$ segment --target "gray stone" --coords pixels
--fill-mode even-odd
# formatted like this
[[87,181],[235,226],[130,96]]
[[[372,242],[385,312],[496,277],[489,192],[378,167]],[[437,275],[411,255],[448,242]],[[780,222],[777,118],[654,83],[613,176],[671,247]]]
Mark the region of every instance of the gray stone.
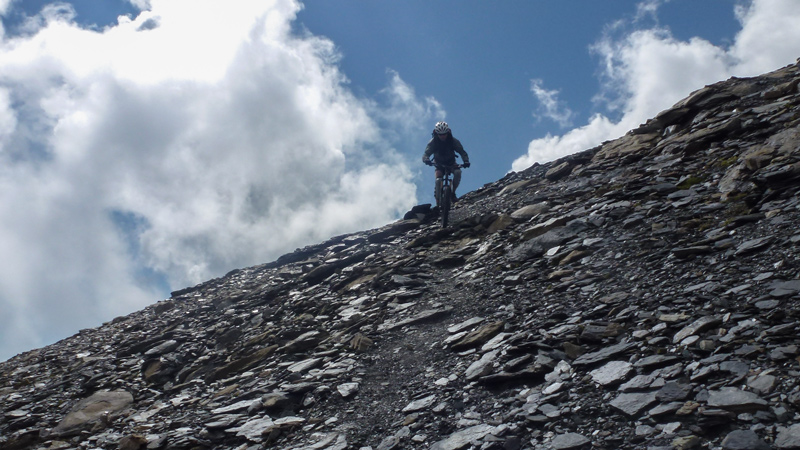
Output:
[[633,370],[632,366],[629,362],[623,361],[610,361],[603,366],[590,372],[591,375],[594,382],[604,386],[606,386],[623,382]]
[[414,412],[424,410],[428,408],[433,405],[436,400],[436,395],[429,395],[429,396],[413,401],[403,408],[403,412]]
[[676,248],[671,251],[677,258],[682,259],[686,259],[692,256],[707,254],[712,252],[713,248],[710,246],[694,246],[692,247]]
[[281,350],[291,353],[296,353],[311,349],[317,346],[321,341],[327,337],[327,333],[315,330],[302,334],[284,346]]
[[645,370],[651,370],[658,367],[662,367],[678,360],[679,358],[673,355],[653,355],[642,358],[634,363],[635,367],[644,369]]
[[526,220],[538,215],[548,212],[550,208],[547,203],[543,202],[537,204],[529,205],[525,206],[515,211],[511,215],[511,217],[517,220]]
[[493,363],[499,353],[499,350],[495,350],[485,354],[477,361],[471,364],[466,370],[465,374],[468,381],[491,373]]
[[678,382],[667,382],[656,394],[657,399],[663,402],[670,402],[684,400],[689,396],[692,391],[692,386],[676,383]]
[[306,419],[302,417],[292,416],[286,416],[274,420],[273,428],[291,429],[299,426],[306,422]]
[[648,411],[649,416],[659,416],[667,414],[673,414],[680,410],[685,404],[682,402],[672,402],[668,403],[663,403],[659,405]]
[[255,400],[244,400],[232,404],[227,406],[216,408],[212,410],[212,414],[227,414],[235,412],[239,412],[244,411],[251,407]]
[[278,391],[274,391],[276,392],[269,393],[262,396],[261,399],[262,406],[267,409],[279,409],[290,403],[290,398],[284,392]]
[[452,344],[451,348],[454,350],[459,351],[482,345],[501,332],[505,324],[505,321],[497,321],[485,325],[469,333],[463,338]]
[[646,389],[652,386],[656,379],[653,375],[637,375],[627,382],[623,384],[618,389],[623,392],[633,391]]
[[387,241],[398,234],[403,233],[418,227],[422,224],[418,219],[409,219],[407,220],[400,220],[384,227],[380,230],[374,233],[369,235],[368,240],[373,243],[378,243]]
[[390,322],[384,323],[379,326],[379,331],[389,331],[424,322],[437,320],[447,315],[452,311],[452,307],[444,307],[446,308],[426,310],[419,313],[412,317],[394,322]]
[[319,440],[313,444],[307,447],[310,450],[346,450],[348,446],[346,435],[342,433],[328,433],[321,435]]
[[591,440],[580,434],[576,433],[567,433],[558,435],[551,441],[551,445],[554,450],[566,450],[579,449],[591,443]]
[[599,351],[582,355],[573,362],[573,365],[578,366],[582,366],[589,365],[604,361],[611,358],[624,353],[630,350],[636,346],[635,344],[624,341],[605,348]]
[[621,411],[629,416],[636,416],[657,401],[655,393],[649,392],[651,393],[623,393],[610,402],[611,406]]
[[754,431],[748,430],[736,430],[729,433],[721,443],[723,450],[769,450],[770,446],[757,435]]
[[800,424],[794,424],[787,428],[779,429],[779,432],[774,444],[777,449],[785,450],[794,449],[800,449]]
[[709,406],[716,407],[735,412],[750,412],[767,409],[768,403],[756,394],[751,392],[743,391],[737,388],[731,387],[725,387],[717,391],[710,391],[708,402]]
[[687,436],[680,436],[673,439],[671,443],[671,447],[667,447],[668,449],[673,450],[691,450],[700,447],[701,443],[701,439],[697,436],[693,435]]
[[720,364],[720,370],[732,373],[738,376],[744,376],[748,374],[750,370],[750,365],[751,364],[736,360],[731,361],[725,361]]
[[757,252],[765,249],[771,245],[773,238],[771,237],[765,237],[747,241],[738,246],[735,252],[735,256],[741,256]]
[[430,448],[430,450],[458,450],[477,442],[493,431],[496,427],[486,424],[480,424],[456,432],[444,439],[433,444]]
[[789,297],[797,294],[800,290],[800,280],[793,280],[785,282],[777,282],[772,284],[771,287],[773,289],[770,293],[771,296],[779,298]]
[[309,358],[311,359],[304,360],[291,365],[286,369],[290,372],[296,373],[300,373],[305,372],[314,368],[322,364],[322,358]]
[[245,416],[241,414],[227,414],[225,415],[216,416],[214,421],[205,423],[204,426],[211,429],[216,428],[227,428],[243,419]]
[[400,444],[400,439],[395,436],[388,436],[381,441],[376,450],[391,450],[397,448]]
[[514,249],[510,252],[509,257],[512,261],[523,261],[528,259],[542,256],[548,250],[578,236],[580,232],[584,231],[588,226],[585,222],[579,221],[572,221],[565,226],[552,229],[539,236],[533,238],[525,242]]
[[252,418],[242,425],[238,427],[231,428],[226,431],[231,432],[235,432],[237,436],[241,436],[253,442],[260,442],[262,439],[262,433],[271,429],[274,425],[273,420],[269,417],[265,417]]
[[359,389],[359,383],[353,382],[348,383],[344,383],[338,386],[337,387],[337,391],[343,396],[341,397],[347,398],[355,394]]
[[[755,303],[756,307],[761,310],[770,310],[776,308],[781,304],[781,300],[762,300],[764,301],[759,301]],[[781,296],[779,292],[776,296]]]
[[145,356],[156,356],[164,354],[169,353],[176,349],[180,346],[180,343],[174,340],[168,340],[159,345],[156,346],[145,352]]
[[115,391],[104,391],[98,392],[79,402],[53,430],[53,434],[57,436],[67,436],[79,433],[86,428],[101,427],[103,428],[108,425],[108,417],[116,415],[133,404],[133,395],[126,391],[119,390]]
[[716,325],[718,325],[722,323],[721,317],[715,316],[705,316],[696,320],[691,324],[685,327],[673,336],[673,343],[675,344],[679,343],[688,336],[694,335],[704,331]]
[[769,374],[756,376],[748,380],[748,387],[749,387],[760,394],[764,395],[768,395],[774,390],[777,385],[778,381],[776,377]]
[[572,169],[572,165],[567,161],[557,165],[546,172],[545,177],[550,180],[553,181],[557,180],[569,174]]
[[447,328],[447,331],[452,334],[455,334],[465,330],[484,321],[486,319],[482,317],[474,317],[455,325],[453,325]]

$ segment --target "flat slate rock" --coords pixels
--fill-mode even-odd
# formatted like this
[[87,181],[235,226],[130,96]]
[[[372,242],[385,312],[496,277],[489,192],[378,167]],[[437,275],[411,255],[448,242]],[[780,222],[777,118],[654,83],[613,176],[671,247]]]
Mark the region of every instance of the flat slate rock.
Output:
[[646,393],[623,393],[610,402],[610,405],[629,416],[636,416],[653,404],[657,402],[656,393],[652,392]]
[[626,361],[610,361],[601,367],[590,372],[591,377],[594,382],[604,386],[607,386],[623,382],[633,370],[633,365]]
[[86,428],[103,427],[108,424],[107,417],[123,410],[132,405],[134,400],[132,394],[126,391],[118,390],[114,391],[104,391],[98,392],[79,402],[53,430],[53,434],[57,436],[67,436],[79,433]]
[[456,432],[444,439],[433,444],[430,448],[430,450],[458,450],[463,448],[482,439],[487,435],[494,431],[495,427],[487,424],[479,424]]
[[426,310],[419,313],[409,318],[394,322],[390,322],[379,325],[379,330],[384,331],[391,331],[411,325],[432,320],[437,320],[447,315],[452,311],[452,307],[444,307],[446,308]]
[[668,402],[684,400],[688,398],[692,391],[692,386],[678,383],[676,382],[668,382],[656,393],[656,397],[659,401]]
[[574,366],[584,366],[598,363],[624,353],[636,347],[635,343],[624,342],[624,341],[605,348],[596,352],[584,354],[577,358],[573,363]]
[[550,444],[554,450],[573,450],[582,448],[591,442],[591,440],[581,434],[575,433],[567,433],[558,435],[552,440]]
[[691,324],[685,327],[675,334],[673,338],[673,343],[677,344],[689,336],[697,334],[711,327],[722,323],[721,317],[715,316],[705,316],[696,320]]
[[718,390],[709,392],[708,406],[715,407],[736,412],[752,412],[766,409],[768,405],[767,401],[756,394],[751,392],[745,391],[732,387],[725,387]]
[[721,444],[723,450],[770,450],[771,447],[752,430],[736,430],[729,433],[723,440]]
[[787,428],[780,429],[774,444],[777,449],[800,449],[800,424],[794,424]]

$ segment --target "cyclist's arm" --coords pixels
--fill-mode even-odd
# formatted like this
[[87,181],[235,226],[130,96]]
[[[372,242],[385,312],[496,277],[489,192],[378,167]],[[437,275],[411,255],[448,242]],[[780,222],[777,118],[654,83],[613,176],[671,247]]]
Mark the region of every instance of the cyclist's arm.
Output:
[[461,157],[463,161],[463,163],[469,163],[469,157],[467,153],[464,149],[461,143],[456,139],[454,139],[454,149]]
[[427,146],[424,153],[422,159],[423,163],[427,163],[426,164],[430,162],[430,158],[433,153],[433,147],[430,141]]

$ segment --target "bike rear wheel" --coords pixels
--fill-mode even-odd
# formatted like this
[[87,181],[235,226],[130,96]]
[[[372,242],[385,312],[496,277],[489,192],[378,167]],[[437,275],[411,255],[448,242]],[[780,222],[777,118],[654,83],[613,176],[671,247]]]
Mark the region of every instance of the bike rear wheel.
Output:
[[449,185],[442,187],[441,197],[440,204],[441,223],[443,228],[447,228],[449,221],[449,213],[451,205],[451,189]]

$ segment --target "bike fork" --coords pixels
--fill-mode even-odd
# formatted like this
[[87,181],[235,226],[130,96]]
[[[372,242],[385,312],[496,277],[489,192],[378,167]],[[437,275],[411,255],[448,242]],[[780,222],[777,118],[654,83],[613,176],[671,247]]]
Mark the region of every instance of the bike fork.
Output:
[[436,178],[435,183],[435,193],[434,191],[435,198],[437,205],[435,206],[441,206],[441,194],[442,190],[443,180],[442,178]]

